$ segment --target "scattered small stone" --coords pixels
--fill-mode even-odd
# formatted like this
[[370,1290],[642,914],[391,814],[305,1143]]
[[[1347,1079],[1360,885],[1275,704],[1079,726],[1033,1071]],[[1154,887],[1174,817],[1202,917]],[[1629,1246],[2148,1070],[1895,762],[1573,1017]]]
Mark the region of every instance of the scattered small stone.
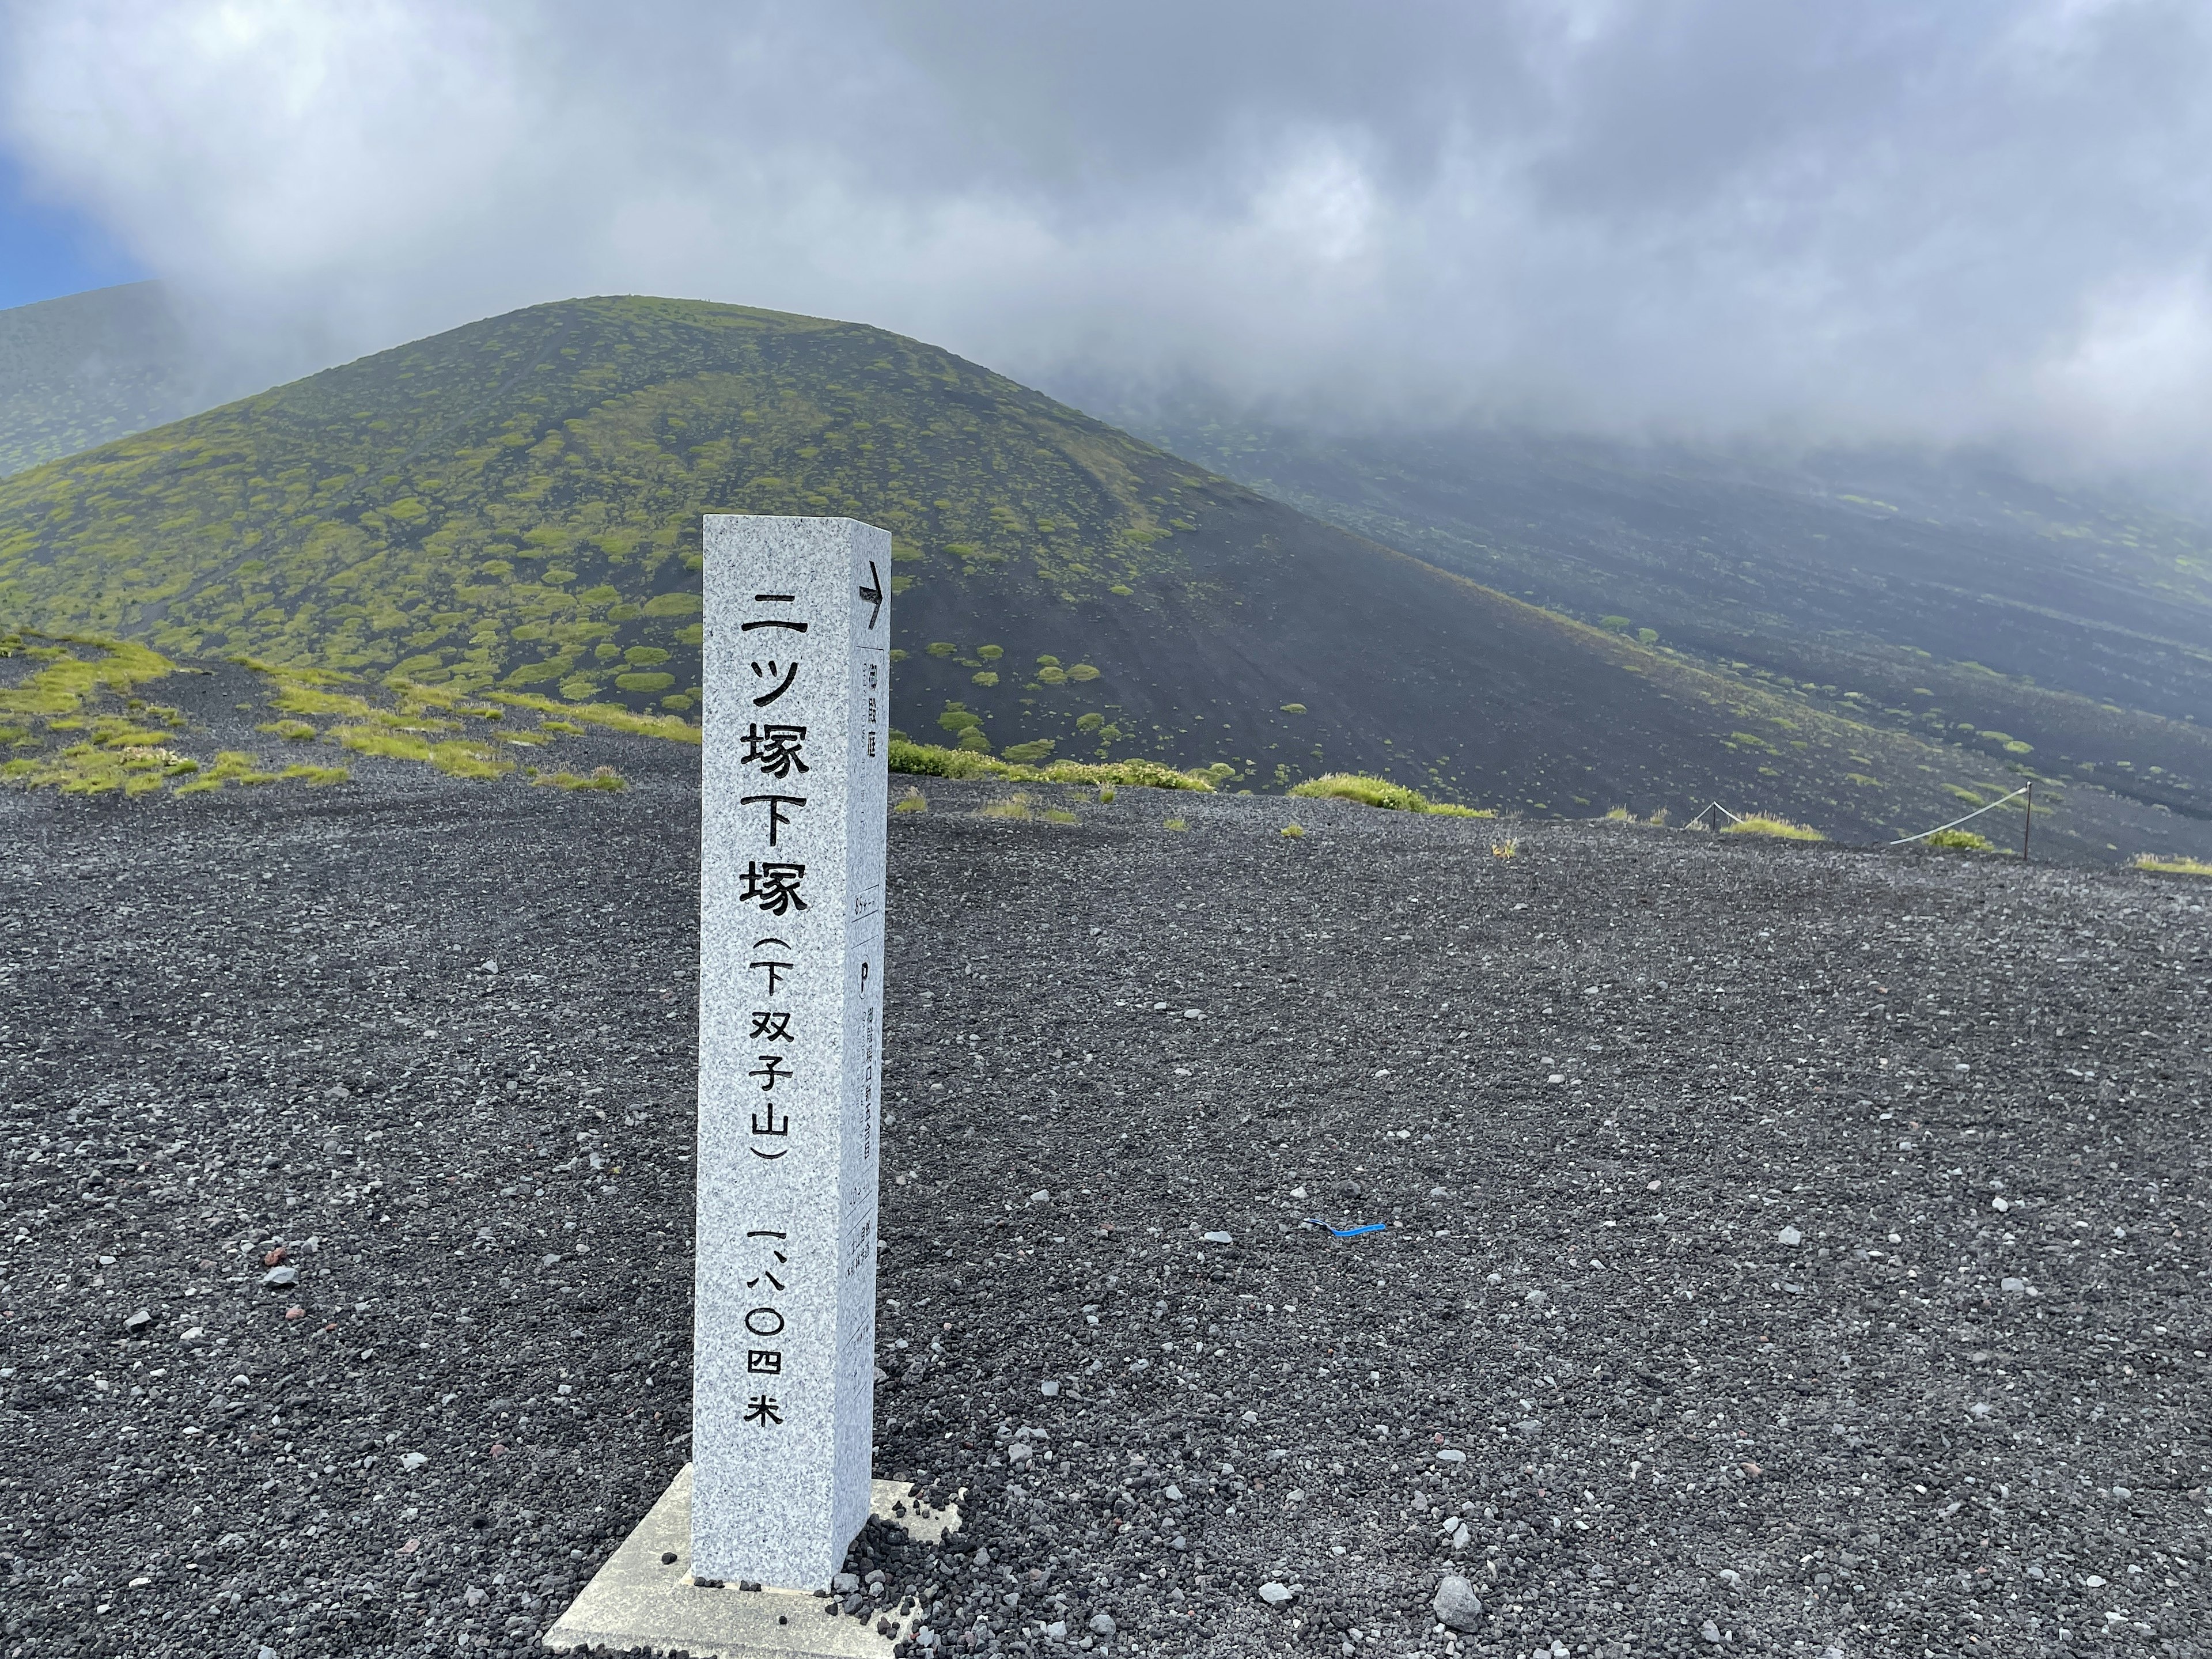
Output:
[[295,1285],[300,1281],[297,1267],[284,1266],[274,1268],[265,1273],[260,1282],[264,1287],[288,1287]]
[[153,1322],[149,1310],[142,1307],[127,1316],[123,1322],[125,1329],[130,1334],[136,1335],[142,1334],[149,1328]]
[[833,1577],[830,1588],[836,1595],[842,1596],[857,1592],[860,1589],[861,1581],[858,1575],[849,1572],[842,1572]]
[[398,1461],[403,1469],[410,1473],[416,1472],[427,1465],[429,1460],[426,1455],[417,1451],[410,1451],[401,1455]]
[[1221,1244],[1230,1244],[1234,1243],[1232,1235],[1225,1231],[1211,1231],[1202,1235],[1202,1242]]
[[1707,1620],[1701,1626],[1700,1634],[1707,1643],[1717,1645],[1723,1642],[1723,1635],[1714,1620]]
[[1803,1234],[1796,1225],[1785,1225],[1777,1235],[1778,1242],[1785,1247],[1796,1247],[1803,1243]]
[[1058,1378],[1048,1378],[1040,1382],[1040,1394],[1046,1398],[1057,1398],[1061,1391],[1062,1383]]
[[480,1587],[471,1585],[464,1592],[463,1599],[465,1604],[471,1607],[480,1607],[489,1599],[488,1593]]
[[1294,1599],[1293,1592],[1285,1584],[1277,1581],[1270,1581],[1261,1584],[1258,1592],[1260,1598],[1272,1607],[1279,1607],[1285,1605]]
[[1089,1622],[1089,1628],[1095,1635],[1109,1638],[1116,1634],[1117,1627],[1115,1621],[1110,1614],[1102,1611],[1092,1615]]
[[1467,1634],[1480,1629],[1486,1613],[1483,1604],[1469,1579],[1454,1573],[1442,1577],[1431,1602],[1436,1619],[1449,1628]]

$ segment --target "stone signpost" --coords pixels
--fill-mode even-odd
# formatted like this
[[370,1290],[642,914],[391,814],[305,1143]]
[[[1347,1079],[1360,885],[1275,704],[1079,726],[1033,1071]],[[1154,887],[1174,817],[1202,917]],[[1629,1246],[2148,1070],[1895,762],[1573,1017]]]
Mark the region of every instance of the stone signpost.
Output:
[[853,520],[710,515],[704,520],[703,726],[693,1462],[546,1637],[550,1646],[636,1645],[708,1654],[883,1652],[890,1641],[848,1620],[823,1620],[839,1604],[775,1594],[828,1589],[874,1505],[896,1511],[912,1536],[936,1537],[957,1516],[914,1504],[906,1488],[871,1483],[889,711],[890,537]]
[[696,1576],[800,1588],[827,1585],[870,1510],[888,733],[890,535],[850,520],[709,515],[704,528],[704,687],[692,1562]]

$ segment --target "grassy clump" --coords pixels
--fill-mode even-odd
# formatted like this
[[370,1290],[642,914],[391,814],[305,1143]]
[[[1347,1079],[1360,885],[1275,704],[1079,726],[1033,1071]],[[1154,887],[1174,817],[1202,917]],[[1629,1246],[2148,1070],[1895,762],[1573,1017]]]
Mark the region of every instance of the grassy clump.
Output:
[[213,764],[201,772],[192,781],[179,786],[176,792],[179,795],[218,791],[229,785],[259,786],[277,782],[281,774],[261,769],[252,756],[243,751],[219,751]]
[[0,767],[0,778],[30,790],[50,787],[64,795],[93,795],[118,791],[131,797],[157,792],[171,779],[189,775],[198,769],[198,762],[162,747],[135,744],[116,747],[93,741],[72,744],[55,755],[15,760]]
[[1026,821],[1033,816],[1035,802],[1027,793],[1018,793],[1011,797],[989,802],[979,810],[978,816],[989,818]]
[[1492,842],[1490,850],[1493,856],[1502,860],[1510,860],[1517,856],[1519,847],[1517,838],[1507,837]]
[[561,715],[560,721],[541,721],[541,729],[552,729],[579,721],[635,736],[645,736],[696,744],[702,742],[702,728],[674,715],[639,714],[618,705],[560,702],[534,694],[502,692],[488,694],[488,702]]
[[2212,878],[2212,862],[2179,855],[2162,857],[2147,854],[2137,855],[2133,866],[2139,869],[2160,872]]
[[1079,822],[1077,813],[1064,809],[1048,809],[1042,815],[1047,822],[1060,824],[1072,824]]
[[514,770],[514,763],[498,755],[486,742],[457,739],[434,742],[417,731],[374,725],[340,727],[332,733],[342,748],[377,757],[427,763],[448,775],[478,780],[499,777]]
[[310,723],[295,719],[287,719],[259,726],[255,729],[263,733],[275,736],[291,741],[310,741],[317,736],[317,728]]
[[286,767],[280,775],[285,779],[302,781],[311,787],[331,787],[349,782],[349,769],[343,766],[324,766],[307,763],[299,763]]
[[1306,781],[1291,787],[1288,793],[1296,797],[1345,799],[1382,809],[1431,815],[1472,817],[1495,817],[1495,811],[1431,801],[1414,789],[1365,774],[1336,773]]
[[429,763],[437,769],[452,776],[487,781],[514,771],[514,763],[500,757],[482,744],[465,741],[447,741],[433,745]]
[[555,787],[573,791],[619,792],[627,787],[626,782],[612,767],[601,766],[587,775],[579,775],[564,771],[535,775],[531,781],[533,786]]
[[422,763],[431,761],[434,745],[423,736],[375,725],[337,727],[331,735],[341,746],[353,751],[381,758]]
[[1293,839],[1304,838],[1306,832],[1300,823],[1293,822],[1282,826],[1279,833],[1283,837]]
[[1923,838],[1924,844],[1930,848],[1946,850],[1984,853],[1996,850],[1993,843],[1986,837],[1972,831],[1956,828],[1938,830]]
[[918,787],[911,787],[892,805],[891,811],[895,813],[908,813],[926,812],[928,809],[928,800]]
[[1775,816],[1760,814],[1744,817],[1725,826],[1723,834],[1762,836],[1810,842],[1824,842],[1827,839],[1821,832],[1805,825]]
[[1170,831],[1179,832],[1188,831],[1189,826],[1186,820],[1180,818],[1170,818],[1164,821],[1164,829]]
[[[0,719],[52,720],[77,714],[87,698],[105,691],[127,696],[135,685],[160,678],[173,672],[174,665],[159,653],[135,643],[84,636],[63,636],[58,644],[21,646],[22,653],[48,664],[14,687],[0,689]],[[68,648],[73,645],[101,653],[97,657],[80,656]]]
[[1158,763],[1139,760],[1087,763],[1061,761],[1042,766],[1022,764],[971,751],[918,744],[896,738],[889,744],[888,763],[891,771],[958,780],[987,779],[1021,782],[1047,782],[1151,787],[1212,792],[1214,778],[1206,770],[1178,771]]

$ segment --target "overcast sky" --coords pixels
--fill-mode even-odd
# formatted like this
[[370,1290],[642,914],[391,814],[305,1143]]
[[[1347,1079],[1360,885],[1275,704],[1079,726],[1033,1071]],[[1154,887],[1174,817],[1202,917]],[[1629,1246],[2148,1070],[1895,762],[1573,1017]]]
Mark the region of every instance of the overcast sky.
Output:
[[618,290],[697,296],[862,319],[923,337],[1025,379],[1198,377],[1245,396],[1358,422],[1484,415],[1606,431],[1720,437],[1993,440],[2099,465],[2202,468],[2212,448],[2212,7],[2170,0],[1818,0],[1310,4],[1303,0],[744,4],[365,0],[319,6],[263,0],[0,0],[0,146],[52,226],[74,214],[106,269],[131,264],[350,355],[537,300]]

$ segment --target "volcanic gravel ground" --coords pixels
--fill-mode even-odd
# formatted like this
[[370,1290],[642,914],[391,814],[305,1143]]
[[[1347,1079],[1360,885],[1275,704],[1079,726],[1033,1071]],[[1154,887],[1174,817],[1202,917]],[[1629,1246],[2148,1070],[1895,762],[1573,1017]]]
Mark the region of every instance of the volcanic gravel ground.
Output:
[[[928,1640],[955,1653],[1803,1653],[2207,1652],[2204,1274],[2207,888],[2140,875],[1719,840],[1698,832],[1419,819],[1331,803],[1033,791],[1078,823],[975,817],[1006,790],[927,783],[933,810],[894,818],[877,1461],[969,1518],[955,1548],[870,1530],[849,1565],[878,1587],[826,1605],[865,1620],[924,1602]],[[422,1654],[527,1650],[686,1458],[696,807],[690,756],[607,743],[636,790],[589,797],[365,766],[350,789],[134,803],[0,799],[0,1100],[6,1149],[0,1607],[9,1655]],[[1431,1598],[1456,1572],[1485,1604],[1464,1636],[1437,1626]]]

